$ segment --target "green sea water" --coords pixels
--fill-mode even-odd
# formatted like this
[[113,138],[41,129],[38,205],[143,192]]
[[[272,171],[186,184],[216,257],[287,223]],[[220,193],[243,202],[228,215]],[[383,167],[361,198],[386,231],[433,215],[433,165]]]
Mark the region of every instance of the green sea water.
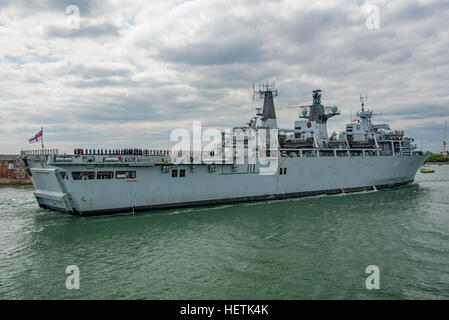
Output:
[[[32,187],[0,188],[0,299],[322,299],[449,299],[449,166],[435,166],[436,174],[417,174],[415,184],[401,188],[347,195],[327,196],[287,200],[155,211],[99,217],[73,217],[39,208],[34,200]],[[380,271],[380,290],[366,290],[365,281],[369,274],[365,273],[368,265],[377,265]],[[66,289],[67,265],[76,265],[80,272],[80,290]]]

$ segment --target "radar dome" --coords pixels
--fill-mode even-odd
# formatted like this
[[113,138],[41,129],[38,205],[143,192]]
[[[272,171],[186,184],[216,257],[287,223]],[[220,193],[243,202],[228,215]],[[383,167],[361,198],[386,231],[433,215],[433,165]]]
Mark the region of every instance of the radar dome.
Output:
[[302,115],[305,116],[307,115],[307,110],[306,109],[302,109]]
[[337,106],[333,106],[332,105],[331,110],[333,113],[337,113],[338,109],[338,107]]

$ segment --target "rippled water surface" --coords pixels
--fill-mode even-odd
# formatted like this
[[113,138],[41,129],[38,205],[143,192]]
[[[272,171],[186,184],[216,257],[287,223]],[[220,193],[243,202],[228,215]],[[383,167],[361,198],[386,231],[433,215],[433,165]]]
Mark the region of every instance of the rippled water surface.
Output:
[[[408,187],[368,193],[183,209],[154,211],[131,214],[96,217],[72,217],[39,208],[34,200],[32,187],[0,188],[0,298],[7,299],[247,299],[432,299],[449,298],[449,166],[435,166],[436,174],[417,174],[416,183]],[[380,269],[380,290],[366,290],[365,284],[367,265],[377,265]],[[65,285],[67,265],[79,266],[81,278],[79,290],[68,290]]]

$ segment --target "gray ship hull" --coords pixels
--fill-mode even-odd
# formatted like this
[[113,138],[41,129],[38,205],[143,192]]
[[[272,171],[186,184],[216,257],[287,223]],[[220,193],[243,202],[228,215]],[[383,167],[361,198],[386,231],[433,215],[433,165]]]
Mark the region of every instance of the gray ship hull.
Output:
[[[42,161],[28,160],[28,165],[32,174],[31,181],[36,189],[35,196],[41,207],[79,215],[90,215],[203,205],[249,201],[270,200],[328,194],[346,193],[401,186],[413,182],[416,173],[427,155],[412,155],[408,156],[302,157],[279,157],[279,167],[275,175],[260,175],[258,165],[237,165],[217,164],[212,171],[209,165],[171,165],[169,171],[164,172],[162,164],[147,163],[96,163],[88,164],[66,163],[47,165]],[[137,172],[134,179],[110,179],[76,180],[72,179],[72,172],[88,171],[92,172],[105,171],[113,172],[129,170]],[[172,177],[171,170],[185,170],[185,177]],[[282,175],[278,172],[282,167]]]

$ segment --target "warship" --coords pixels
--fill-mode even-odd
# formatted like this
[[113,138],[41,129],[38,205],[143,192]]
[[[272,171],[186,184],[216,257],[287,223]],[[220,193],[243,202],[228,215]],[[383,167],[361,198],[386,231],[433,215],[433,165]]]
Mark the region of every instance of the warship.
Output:
[[329,119],[340,114],[339,107],[321,105],[322,90],[318,89],[312,92],[312,104],[299,107],[299,115],[292,128],[278,128],[274,100],[278,93],[273,84],[263,83],[253,92],[263,98],[263,108],[257,108],[256,114],[246,125],[222,131],[220,139],[210,150],[185,150],[181,149],[153,150],[132,148],[120,149],[75,149],[72,155],[62,154],[56,149],[28,150],[22,151],[20,156],[35,189],[34,194],[40,207],[76,215],[91,215],[225,203],[283,199],[287,198],[348,193],[397,187],[412,183],[417,172],[427,155],[417,150],[414,139],[404,135],[404,130],[391,130],[388,124],[374,124],[371,119],[376,115],[365,107],[366,97],[361,97],[361,109],[341,133],[328,134],[327,123]]

